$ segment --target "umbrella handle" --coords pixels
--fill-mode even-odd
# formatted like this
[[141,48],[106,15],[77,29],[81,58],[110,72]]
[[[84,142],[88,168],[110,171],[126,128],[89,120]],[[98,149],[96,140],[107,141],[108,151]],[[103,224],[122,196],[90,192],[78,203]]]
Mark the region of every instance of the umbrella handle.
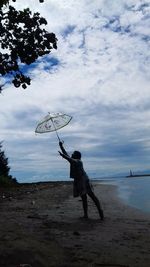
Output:
[[59,143],[61,141],[58,134],[56,128],[55,130]]
[[64,143],[64,141],[60,139],[60,138],[56,129],[55,130],[59,143],[60,141],[63,145]]
[[55,130],[56,134],[57,137],[59,142],[62,141],[60,139],[57,131],[54,123],[52,119],[51,119],[53,126]]

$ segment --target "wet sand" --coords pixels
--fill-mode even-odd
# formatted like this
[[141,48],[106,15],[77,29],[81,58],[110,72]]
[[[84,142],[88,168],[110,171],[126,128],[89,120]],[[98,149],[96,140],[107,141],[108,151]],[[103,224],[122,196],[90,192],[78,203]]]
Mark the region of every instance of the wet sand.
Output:
[[150,215],[128,206],[121,201],[117,196],[117,187],[110,185],[106,185],[98,183],[94,183],[94,189],[96,194],[101,201],[105,215],[105,221],[100,221],[96,208],[90,199],[88,199],[89,207],[89,219],[85,220],[81,219],[82,213],[82,204],[79,198],[72,198],[72,186],[71,182],[48,182],[50,183],[24,184],[12,190],[0,189],[0,267],[96,267],[101,266],[110,267],[148,267],[150,262]]

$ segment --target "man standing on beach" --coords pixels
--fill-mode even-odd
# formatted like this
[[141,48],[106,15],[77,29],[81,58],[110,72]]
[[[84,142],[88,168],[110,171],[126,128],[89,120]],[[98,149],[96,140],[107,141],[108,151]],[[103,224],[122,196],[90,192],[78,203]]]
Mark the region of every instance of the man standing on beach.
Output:
[[74,179],[73,186],[73,196],[76,197],[80,196],[82,200],[84,214],[83,218],[88,218],[88,210],[87,195],[92,199],[96,206],[98,210],[101,220],[105,219],[104,218],[103,210],[102,209],[100,203],[98,199],[95,195],[90,184],[89,179],[83,167],[83,164],[81,160],[81,153],[78,151],[74,151],[71,157],[68,154],[64,148],[62,142],[59,142],[59,145],[62,152],[59,151],[59,154],[70,163],[70,178],[72,178]]

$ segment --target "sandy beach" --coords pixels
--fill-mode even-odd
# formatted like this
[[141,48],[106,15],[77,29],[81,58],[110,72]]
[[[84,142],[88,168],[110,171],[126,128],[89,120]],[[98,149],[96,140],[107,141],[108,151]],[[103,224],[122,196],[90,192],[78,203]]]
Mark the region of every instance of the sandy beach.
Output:
[[105,215],[105,220],[101,221],[94,205],[89,198],[89,220],[81,220],[82,213],[81,199],[72,197],[72,186],[71,182],[51,182],[47,183],[23,184],[18,187],[11,190],[0,189],[0,267],[96,267],[101,266],[110,267],[148,267],[150,262],[150,215],[128,206],[119,199],[117,195],[117,187],[110,185],[106,185],[98,183],[94,183],[94,189],[102,204]]

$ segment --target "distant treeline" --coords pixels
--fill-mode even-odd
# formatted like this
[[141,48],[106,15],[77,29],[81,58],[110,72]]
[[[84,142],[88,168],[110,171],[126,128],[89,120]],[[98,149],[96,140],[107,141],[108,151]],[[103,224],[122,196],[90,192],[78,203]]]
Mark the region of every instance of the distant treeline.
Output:
[[16,178],[13,178],[12,175],[9,174],[10,170],[9,164],[8,163],[8,159],[5,154],[5,153],[2,148],[2,142],[0,142],[0,186],[10,186],[16,184],[17,184],[17,182]]

